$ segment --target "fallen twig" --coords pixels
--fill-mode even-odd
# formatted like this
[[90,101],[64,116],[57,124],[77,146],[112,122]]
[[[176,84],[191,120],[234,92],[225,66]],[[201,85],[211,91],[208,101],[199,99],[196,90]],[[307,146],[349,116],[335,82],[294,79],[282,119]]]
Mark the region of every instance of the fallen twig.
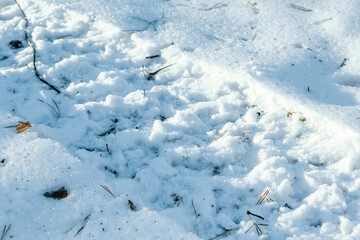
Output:
[[247,215],[251,215],[261,219],[263,220],[265,219],[261,216],[254,214],[249,211],[246,212]]
[[29,39],[28,28],[29,22],[25,13],[21,7],[17,0],[14,0],[22,14],[25,21],[25,39],[28,43],[31,48],[32,48],[33,52],[33,68],[35,72],[35,76],[42,82],[49,86],[49,87],[55,91],[60,94],[61,93],[59,89],[54,86],[50,83],[43,79],[40,75],[37,69],[36,62],[36,49],[30,38]]
[[159,54],[157,55],[147,56],[146,59],[149,59],[161,57],[161,55]]
[[101,137],[107,135],[111,133],[115,130],[115,127],[111,127],[110,129],[106,131],[99,134],[97,135]]
[[194,205],[194,201],[192,199],[192,205],[194,213],[196,218],[199,216],[201,215],[199,214],[198,214],[196,210]]
[[61,113],[57,103],[53,100],[55,99],[52,99],[53,102],[55,106],[55,109],[53,106],[46,102],[40,99],[36,99],[39,101],[46,104],[47,105],[54,111],[58,118],[60,117],[60,113]]
[[[81,222],[81,226],[82,225],[75,233],[74,236],[75,238],[77,234],[78,235],[85,227],[85,226],[89,220],[89,219],[91,215],[92,214],[87,215]],[[77,226],[80,224],[77,224],[75,225],[67,231],[66,230],[65,234],[71,231]]]
[[156,25],[158,21],[159,20],[148,21],[139,17],[135,16],[132,17],[132,18],[138,21],[140,21],[146,23],[147,25],[144,29],[138,30],[125,30],[123,31],[132,32],[139,32],[147,30],[152,24],[154,31],[157,31]]
[[169,65],[168,65],[157,70],[153,72],[149,72],[144,68],[146,67],[142,66],[142,72],[144,76],[146,79],[147,80],[154,80],[154,76],[161,71],[175,64],[171,64]]
[[343,67],[344,66],[345,66],[347,59],[348,58],[344,58],[343,62],[341,64],[338,68],[339,69]]
[[268,224],[259,223],[252,220],[253,219],[249,216],[251,215],[261,218],[263,221],[264,219],[264,218],[258,215],[254,214],[250,213],[252,212],[247,211],[247,214],[251,222],[253,223],[248,230],[245,231],[246,234],[254,225],[255,227],[255,228],[259,236],[261,236],[263,233],[259,226],[268,226]]
[[295,9],[298,10],[307,12],[311,12],[313,10],[309,9],[308,9],[304,7],[298,5],[292,4],[290,4],[290,7]]
[[0,240],[4,240],[4,239],[6,235],[10,229],[11,228],[11,224],[7,227],[5,224],[4,227]]
[[105,185],[99,185],[111,195],[115,198],[117,197],[109,190],[109,188]]
[[329,19],[325,19],[320,21],[314,22],[315,25],[319,25],[327,21],[333,20],[331,19],[333,18],[327,18]]
[[227,229],[224,230],[224,232],[214,237],[209,239],[209,240],[213,240],[226,234],[230,232],[239,230],[240,229],[238,226],[237,228]]
[[74,235],[74,237],[77,235],[83,230],[87,223],[91,215],[90,213],[89,215],[88,215],[84,218],[82,222],[82,226]]
[[209,11],[214,9],[218,9],[229,5],[221,2],[218,3],[217,3],[211,7],[204,9],[204,11]]

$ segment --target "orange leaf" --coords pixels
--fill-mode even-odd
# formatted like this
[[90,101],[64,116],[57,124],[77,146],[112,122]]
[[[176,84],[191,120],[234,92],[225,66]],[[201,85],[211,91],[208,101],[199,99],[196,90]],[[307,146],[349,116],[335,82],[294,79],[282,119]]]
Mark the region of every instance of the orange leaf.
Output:
[[22,133],[23,132],[27,129],[31,127],[32,127],[30,123],[27,121],[25,122],[20,122],[22,123],[18,126],[17,127],[16,129],[18,133]]
[[136,211],[136,207],[131,200],[128,200],[128,204],[131,210]]

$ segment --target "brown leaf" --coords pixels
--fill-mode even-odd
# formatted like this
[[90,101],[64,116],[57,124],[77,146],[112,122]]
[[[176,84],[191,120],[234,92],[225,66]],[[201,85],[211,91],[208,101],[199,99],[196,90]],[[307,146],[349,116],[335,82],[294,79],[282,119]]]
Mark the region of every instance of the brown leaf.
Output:
[[68,194],[68,190],[67,190],[63,187],[59,188],[58,190],[50,192],[45,192],[43,195],[44,197],[57,199],[59,200],[67,197],[69,193]]
[[128,200],[128,204],[131,210],[136,211],[136,207],[131,200]]
[[20,123],[19,127],[18,125],[16,129],[18,133],[22,133],[23,132],[27,129],[31,127],[32,127],[30,123],[27,121],[25,122],[20,122]]

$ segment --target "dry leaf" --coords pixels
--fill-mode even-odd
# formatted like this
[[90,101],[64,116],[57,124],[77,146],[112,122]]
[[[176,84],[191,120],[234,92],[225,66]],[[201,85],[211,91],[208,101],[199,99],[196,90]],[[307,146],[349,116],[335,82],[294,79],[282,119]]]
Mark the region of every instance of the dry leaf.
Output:
[[32,127],[30,123],[27,121],[25,122],[20,122],[20,123],[19,127],[18,125],[16,129],[18,133],[22,133],[23,132],[27,129],[31,127]]
[[67,190],[63,187],[59,188],[58,190],[50,192],[46,192],[42,195],[48,198],[52,198],[57,199],[59,200],[67,197],[69,193],[68,194],[68,190]]
[[136,207],[131,200],[128,200],[128,204],[131,210],[136,211]]
[[292,114],[292,112],[287,112],[287,117],[291,116]]

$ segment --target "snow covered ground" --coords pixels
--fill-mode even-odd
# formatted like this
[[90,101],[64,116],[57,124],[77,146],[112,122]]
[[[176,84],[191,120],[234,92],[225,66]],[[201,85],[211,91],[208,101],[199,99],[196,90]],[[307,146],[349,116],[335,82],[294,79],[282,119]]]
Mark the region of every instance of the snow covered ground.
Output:
[[[11,226],[2,239],[256,239],[360,239],[360,119],[360,2],[356,0],[253,1],[127,0],[17,0],[28,21],[28,25],[18,5],[12,0],[0,0],[0,228]],[[62,92],[57,93],[37,78],[33,68],[33,50],[25,38],[25,31],[36,50],[35,62],[39,76]],[[57,190],[63,186],[68,191],[68,196],[59,200],[44,197],[43,193]],[[19,134],[16,129],[20,122],[29,121],[32,127]],[[248,215],[247,211],[260,216]]]

